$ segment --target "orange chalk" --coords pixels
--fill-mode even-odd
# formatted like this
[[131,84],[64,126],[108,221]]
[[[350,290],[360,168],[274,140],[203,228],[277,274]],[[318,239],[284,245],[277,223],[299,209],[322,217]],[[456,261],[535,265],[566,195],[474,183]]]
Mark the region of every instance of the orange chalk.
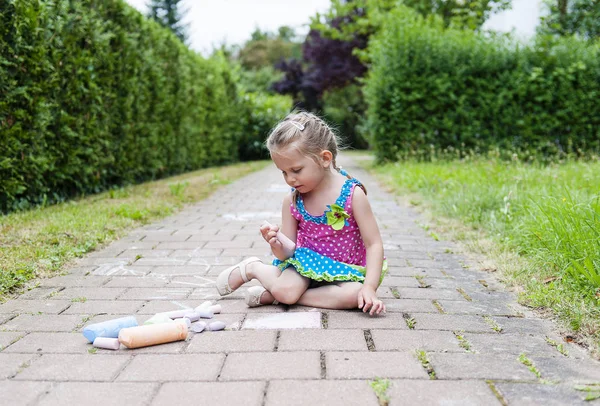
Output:
[[188,333],[188,328],[186,324],[182,323],[160,323],[162,324],[146,325],[122,329],[119,333],[119,341],[128,348],[138,348],[177,341],[186,340]]

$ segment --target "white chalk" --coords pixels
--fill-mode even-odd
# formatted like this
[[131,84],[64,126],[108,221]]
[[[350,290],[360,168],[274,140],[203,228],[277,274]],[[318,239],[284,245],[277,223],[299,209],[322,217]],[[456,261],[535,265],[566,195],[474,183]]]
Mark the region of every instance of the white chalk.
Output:
[[97,348],[107,349],[114,350],[118,350],[120,347],[120,343],[118,339],[119,338],[97,337],[96,337],[92,345]]
[[164,323],[168,323],[173,322],[173,319],[172,319],[166,315],[161,313],[158,313],[153,316],[142,324],[146,325],[159,324]]
[[205,301],[200,305],[195,308],[196,312],[197,311],[201,309],[208,308],[211,306],[212,306],[212,301]]
[[197,312],[189,312],[184,315],[184,318],[188,319],[192,322],[194,322],[200,319],[201,318],[199,313]]
[[206,327],[206,323],[201,321],[195,323],[193,323],[190,328],[191,331],[197,333],[199,333],[203,331]]
[[214,315],[213,312],[207,309],[201,309],[196,312],[201,318],[205,318],[209,319],[213,318]]
[[225,329],[226,325],[224,322],[220,321],[212,321],[214,322],[210,322],[207,326],[206,329],[212,331],[217,331]]
[[220,304],[216,304],[211,306],[207,309],[210,311],[214,314],[218,314],[221,313],[222,309],[221,305]]
[[[295,248],[295,243],[279,230],[280,231],[277,231],[276,237],[280,242],[284,248],[288,249],[293,251]],[[261,227],[265,225],[272,227],[272,226],[269,222],[265,220],[261,226]]]

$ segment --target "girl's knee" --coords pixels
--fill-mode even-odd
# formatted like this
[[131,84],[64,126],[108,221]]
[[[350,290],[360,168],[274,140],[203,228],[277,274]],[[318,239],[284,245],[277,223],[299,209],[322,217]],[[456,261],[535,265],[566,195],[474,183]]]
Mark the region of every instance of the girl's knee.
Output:
[[279,302],[283,304],[291,305],[297,302],[304,292],[301,288],[301,286],[297,286],[286,284],[275,284],[270,292],[273,297]]

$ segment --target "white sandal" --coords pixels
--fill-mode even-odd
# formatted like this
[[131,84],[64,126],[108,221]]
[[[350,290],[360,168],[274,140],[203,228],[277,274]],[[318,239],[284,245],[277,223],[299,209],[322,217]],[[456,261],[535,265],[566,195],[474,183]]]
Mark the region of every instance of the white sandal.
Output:
[[[267,290],[262,286],[252,286],[247,289],[247,295],[245,301],[248,307],[258,307],[264,305],[260,301],[262,294]],[[278,300],[274,300],[271,304],[275,305],[279,304]]]
[[232,289],[228,282],[231,274],[235,269],[239,269],[243,283],[250,282],[247,276],[245,267],[250,263],[260,261],[260,259],[256,257],[250,257],[231,267],[226,269],[220,273],[217,279],[216,284],[217,289],[220,295],[223,296],[227,295],[233,292],[236,289]]

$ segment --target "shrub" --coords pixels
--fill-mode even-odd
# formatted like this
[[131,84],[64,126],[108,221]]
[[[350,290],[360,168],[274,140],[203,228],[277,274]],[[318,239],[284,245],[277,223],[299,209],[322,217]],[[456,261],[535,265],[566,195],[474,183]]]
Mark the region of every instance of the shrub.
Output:
[[0,175],[0,212],[29,207],[33,204],[56,202],[75,195],[98,192],[110,186],[144,181],[198,168],[238,160],[238,139],[240,134],[239,101],[231,70],[225,61],[218,57],[206,59],[188,49],[168,30],[149,20],[120,0],[84,0],[75,2],[64,0],[3,1],[0,10]]
[[407,8],[401,7],[390,14],[379,33],[371,40],[369,50],[372,66],[365,83],[365,96],[368,106],[366,128],[379,160],[394,160],[407,155],[428,155],[431,150],[458,149],[484,152],[494,147],[506,150],[535,149],[542,154],[597,152],[600,148],[600,45],[590,45],[573,38],[565,38],[552,43],[539,42],[531,46],[522,46],[503,36],[487,36],[471,31],[446,28],[439,17],[424,18]]

